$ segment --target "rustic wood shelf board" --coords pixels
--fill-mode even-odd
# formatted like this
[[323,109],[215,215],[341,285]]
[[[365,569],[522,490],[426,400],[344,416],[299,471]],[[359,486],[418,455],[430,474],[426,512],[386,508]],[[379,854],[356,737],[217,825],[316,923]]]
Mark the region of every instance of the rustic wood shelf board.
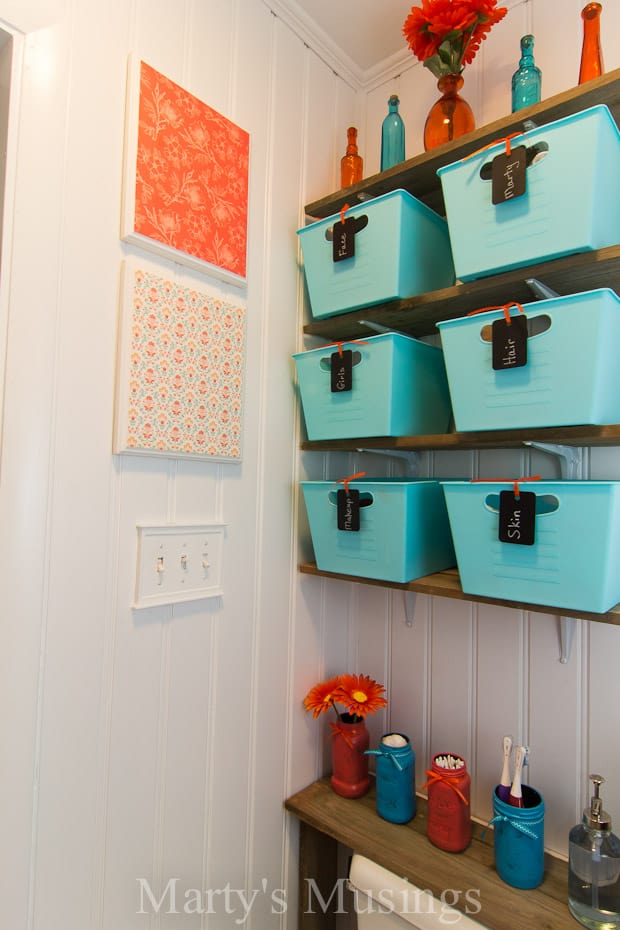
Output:
[[620,604],[605,614],[529,603],[467,594],[463,592],[457,569],[450,569],[430,575],[405,583],[392,582],[319,570],[314,562],[299,564],[299,572],[305,574],[362,584],[415,592],[432,596],[437,596],[516,609],[526,610],[531,612],[565,616],[580,619],[587,619],[614,625],[620,625]]
[[416,156],[386,171],[369,177],[348,188],[338,191],[306,205],[305,212],[309,217],[322,218],[338,213],[345,203],[353,205],[367,198],[381,195],[396,189],[405,189],[440,213],[445,213],[442,193],[436,174],[438,168],[451,163],[491,143],[523,128],[524,121],[531,120],[540,126],[595,105],[604,104],[608,106],[617,123],[620,123],[620,69],[615,69],[598,78],[573,88],[490,123],[452,142]]
[[[439,897],[448,889],[475,889],[479,892],[480,912],[470,916],[493,930],[565,930],[574,924],[567,907],[567,863],[548,855],[545,856],[545,875],[542,885],[538,889],[522,891],[507,885],[498,877],[494,864],[492,828],[482,840],[483,828],[474,822],[472,843],[464,852],[456,855],[439,850],[428,841],[426,834],[426,799],[418,797],[416,817],[407,825],[398,825],[382,820],[377,814],[374,788],[363,798],[353,800],[343,798],[333,792],[328,778],[322,778],[286,800],[285,807],[305,825],[300,873],[301,889],[312,876],[304,865],[317,859],[316,851],[327,838],[369,858],[390,871]],[[306,915],[301,907],[299,928],[332,926],[328,915]],[[332,876],[322,876],[327,888],[333,887],[338,877],[334,866]],[[454,906],[464,911],[467,903],[462,893]]]
[[510,301],[528,303],[534,300],[532,292],[526,282],[526,278],[536,278],[562,296],[606,286],[620,292],[620,244],[599,250],[579,253],[521,269],[515,269],[499,274],[413,297],[367,307],[307,323],[303,328],[306,334],[332,340],[363,338],[374,332],[359,320],[367,320],[412,336],[421,336],[438,332],[436,322],[456,318],[483,307],[502,305]]

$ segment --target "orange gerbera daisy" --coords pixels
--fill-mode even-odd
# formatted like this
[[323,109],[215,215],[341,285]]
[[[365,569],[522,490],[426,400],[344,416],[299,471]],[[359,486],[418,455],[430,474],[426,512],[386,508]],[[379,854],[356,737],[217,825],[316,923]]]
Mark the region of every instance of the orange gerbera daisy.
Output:
[[318,684],[311,689],[304,700],[304,705],[307,712],[312,711],[313,719],[316,719],[319,715],[328,711],[330,707],[334,706],[334,696],[339,684],[339,678],[335,677]]
[[361,717],[374,713],[380,708],[387,706],[387,700],[383,695],[386,689],[368,676],[347,674],[340,676],[338,688],[333,696],[335,701],[344,705],[349,713]]

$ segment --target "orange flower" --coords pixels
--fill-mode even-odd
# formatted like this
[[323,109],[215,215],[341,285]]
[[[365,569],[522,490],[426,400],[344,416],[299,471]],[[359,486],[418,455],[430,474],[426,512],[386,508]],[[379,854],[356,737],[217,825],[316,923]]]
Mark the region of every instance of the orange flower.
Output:
[[335,677],[327,681],[318,684],[311,689],[304,700],[304,704],[306,711],[312,711],[313,719],[316,719],[319,715],[328,711],[328,709],[334,705],[334,693],[339,683],[339,678]]
[[403,25],[403,32],[409,47],[420,61],[437,77],[450,73],[460,74],[466,64],[472,62],[481,44],[494,24],[500,21],[507,14],[507,8],[497,8],[497,0],[421,0],[421,6],[412,8]]
[[347,674],[340,676],[339,685],[334,695],[334,699],[345,706],[348,712],[359,717],[363,717],[376,712],[379,708],[387,706],[387,699],[382,696],[385,691],[384,687],[368,676]]

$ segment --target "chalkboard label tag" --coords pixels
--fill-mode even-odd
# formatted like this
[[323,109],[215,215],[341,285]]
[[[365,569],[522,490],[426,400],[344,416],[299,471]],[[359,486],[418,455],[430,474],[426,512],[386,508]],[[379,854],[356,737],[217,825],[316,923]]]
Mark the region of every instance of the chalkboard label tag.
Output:
[[331,393],[340,393],[352,390],[353,354],[352,350],[348,349],[341,352],[334,352],[331,356]]
[[512,316],[510,326],[505,319],[499,319],[492,322],[492,366],[494,370],[503,370],[513,368],[522,367],[527,364],[527,319],[525,315],[520,314],[516,316]]
[[339,489],[337,492],[337,525],[339,530],[350,532],[356,532],[360,530],[360,512],[359,491],[355,489]]
[[333,231],[333,262],[336,263],[354,257],[355,253],[355,242],[356,224],[355,217],[348,217],[343,222],[339,221],[334,224]]
[[499,522],[499,538],[500,542],[522,545],[533,545],[535,541],[535,527],[536,497],[535,493],[520,491],[517,499],[513,490],[500,491]]
[[503,153],[496,155],[492,162],[492,204],[497,205],[516,198],[525,194],[527,187],[527,156],[526,147],[522,145],[512,149],[510,154]]

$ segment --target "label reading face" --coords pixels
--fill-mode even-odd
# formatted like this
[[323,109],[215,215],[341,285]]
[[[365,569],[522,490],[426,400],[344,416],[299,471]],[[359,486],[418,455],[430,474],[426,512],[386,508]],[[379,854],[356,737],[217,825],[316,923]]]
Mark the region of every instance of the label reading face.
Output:
[[333,231],[333,262],[339,262],[354,257],[355,253],[355,244],[356,222],[354,217],[345,218],[344,222],[339,221],[334,224]]
[[516,198],[525,194],[527,187],[527,156],[526,147],[522,145],[513,149],[509,156],[505,153],[498,154],[492,161],[492,204],[497,205]]
[[500,491],[499,524],[498,538],[501,542],[522,545],[533,545],[535,541],[535,529],[536,495],[531,492],[520,491],[518,499],[512,490]]
[[347,532],[358,532],[360,529],[360,514],[359,491],[355,489],[339,489],[337,492],[337,525],[339,530]]
[[494,320],[492,324],[492,366],[494,370],[502,370],[521,367],[527,365],[527,342],[528,338],[527,325],[527,319],[524,315],[520,314],[512,317],[509,325],[505,319]]
[[332,353],[330,361],[331,363],[331,393],[340,393],[352,390],[353,354],[352,350],[343,350],[342,353],[336,352]]

